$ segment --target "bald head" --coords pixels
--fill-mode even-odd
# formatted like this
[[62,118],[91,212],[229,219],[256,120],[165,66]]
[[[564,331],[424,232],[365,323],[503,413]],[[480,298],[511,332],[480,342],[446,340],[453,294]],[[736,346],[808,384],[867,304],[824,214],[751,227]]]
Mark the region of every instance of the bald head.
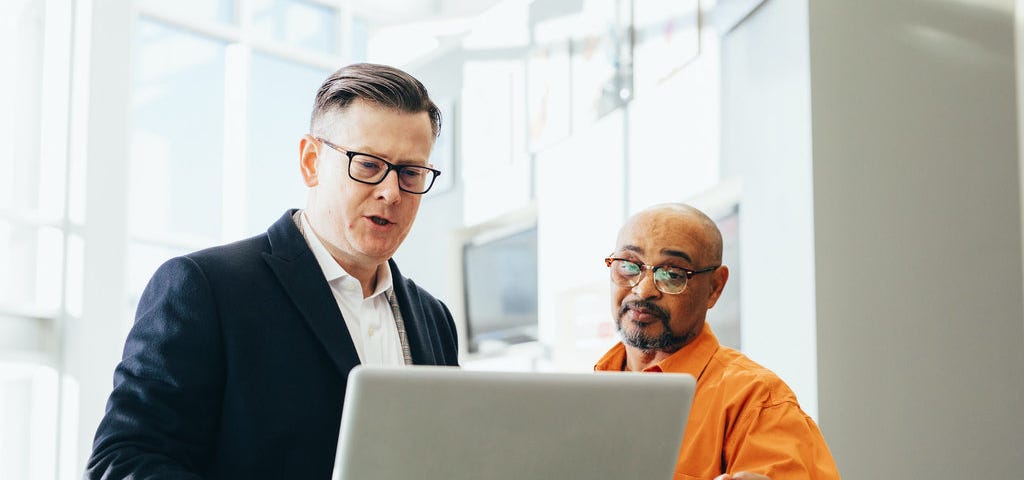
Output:
[[623,243],[628,241],[627,237],[638,234],[638,230],[644,234],[661,238],[686,240],[688,244],[698,246],[694,252],[679,252],[688,261],[702,264],[697,266],[721,264],[723,244],[721,232],[713,220],[699,210],[689,205],[680,203],[666,203],[650,207],[639,212],[628,219],[620,230],[617,242],[617,248],[629,247]]

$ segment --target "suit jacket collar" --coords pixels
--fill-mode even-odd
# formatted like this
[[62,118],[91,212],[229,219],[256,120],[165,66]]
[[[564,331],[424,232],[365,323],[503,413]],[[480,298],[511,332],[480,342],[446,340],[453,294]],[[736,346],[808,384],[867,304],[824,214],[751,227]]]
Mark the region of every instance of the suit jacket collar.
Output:
[[[293,218],[297,210],[293,209],[288,211],[268,229],[270,252],[264,254],[264,258],[293,302],[340,372],[345,377],[350,369],[360,363],[355,347],[323,272]],[[436,363],[439,354],[432,349],[430,332],[419,304],[419,297],[415,287],[402,276],[394,260],[390,259],[388,263],[391,271],[393,286],[404,322],[413,360],[417,364]]]
[[314,334],[319,340],[344,379],[349,370],[360,363],[355,347],[330,288],[316,259],[292,218],[297,210],[289,210],[267,230],[271,251],[262,255]]

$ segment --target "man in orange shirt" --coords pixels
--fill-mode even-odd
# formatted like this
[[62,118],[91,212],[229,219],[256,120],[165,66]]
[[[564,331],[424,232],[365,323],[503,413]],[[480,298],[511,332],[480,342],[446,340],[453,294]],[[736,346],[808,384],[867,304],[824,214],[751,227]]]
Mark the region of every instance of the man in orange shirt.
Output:
[[722,236],[714,222],[700,211],[685,204],[667,204],[649,208],[630,218],[620,231],[614,253],[605,260],[611,271],[612,311],[622,342],[614,346],[595,366],[596,370],[690,373],[697,379],[697,386],[676,468],[675,479],[780,479],[839,479],[839,473],[822,435],[814,421],[800,409],[794,394],[778,376],[735,350],[720,345],[705,320],[707,310],[715,305],[728,279],[729,269],[721,264]]

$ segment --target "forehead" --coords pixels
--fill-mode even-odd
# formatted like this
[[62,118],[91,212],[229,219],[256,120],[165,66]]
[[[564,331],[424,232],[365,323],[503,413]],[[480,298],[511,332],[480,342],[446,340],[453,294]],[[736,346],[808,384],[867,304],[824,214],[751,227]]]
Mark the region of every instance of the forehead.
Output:
[[652,213],[639,214],[628,221],[620,231],[616,246],[616,252],[631,252],[644,256],[646,260],[651,261],[656,258],[661,259],[675,257],[692,262],[700,262],[707,245],[706,233],[699,220],[676,213]]

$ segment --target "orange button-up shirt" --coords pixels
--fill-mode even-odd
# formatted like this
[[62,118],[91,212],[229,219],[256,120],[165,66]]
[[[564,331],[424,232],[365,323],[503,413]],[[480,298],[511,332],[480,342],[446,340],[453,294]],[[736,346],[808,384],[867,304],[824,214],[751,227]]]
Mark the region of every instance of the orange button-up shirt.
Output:
[[[689,373],[697,379],[696,389],[676,467],[675,480],[695,479],[708,480],[723,473],[746,471],[767,475],[774,480],[801,479],[840,479],[839,473],[817,424],[799,406],[794,393],[777,375],[733,349],[721,345],[706,323],[701,334],[677,352],[645,370],[651,372]],[[595,365],[595,370],[623,370],[626,363],[626,348],[619,342]]]

